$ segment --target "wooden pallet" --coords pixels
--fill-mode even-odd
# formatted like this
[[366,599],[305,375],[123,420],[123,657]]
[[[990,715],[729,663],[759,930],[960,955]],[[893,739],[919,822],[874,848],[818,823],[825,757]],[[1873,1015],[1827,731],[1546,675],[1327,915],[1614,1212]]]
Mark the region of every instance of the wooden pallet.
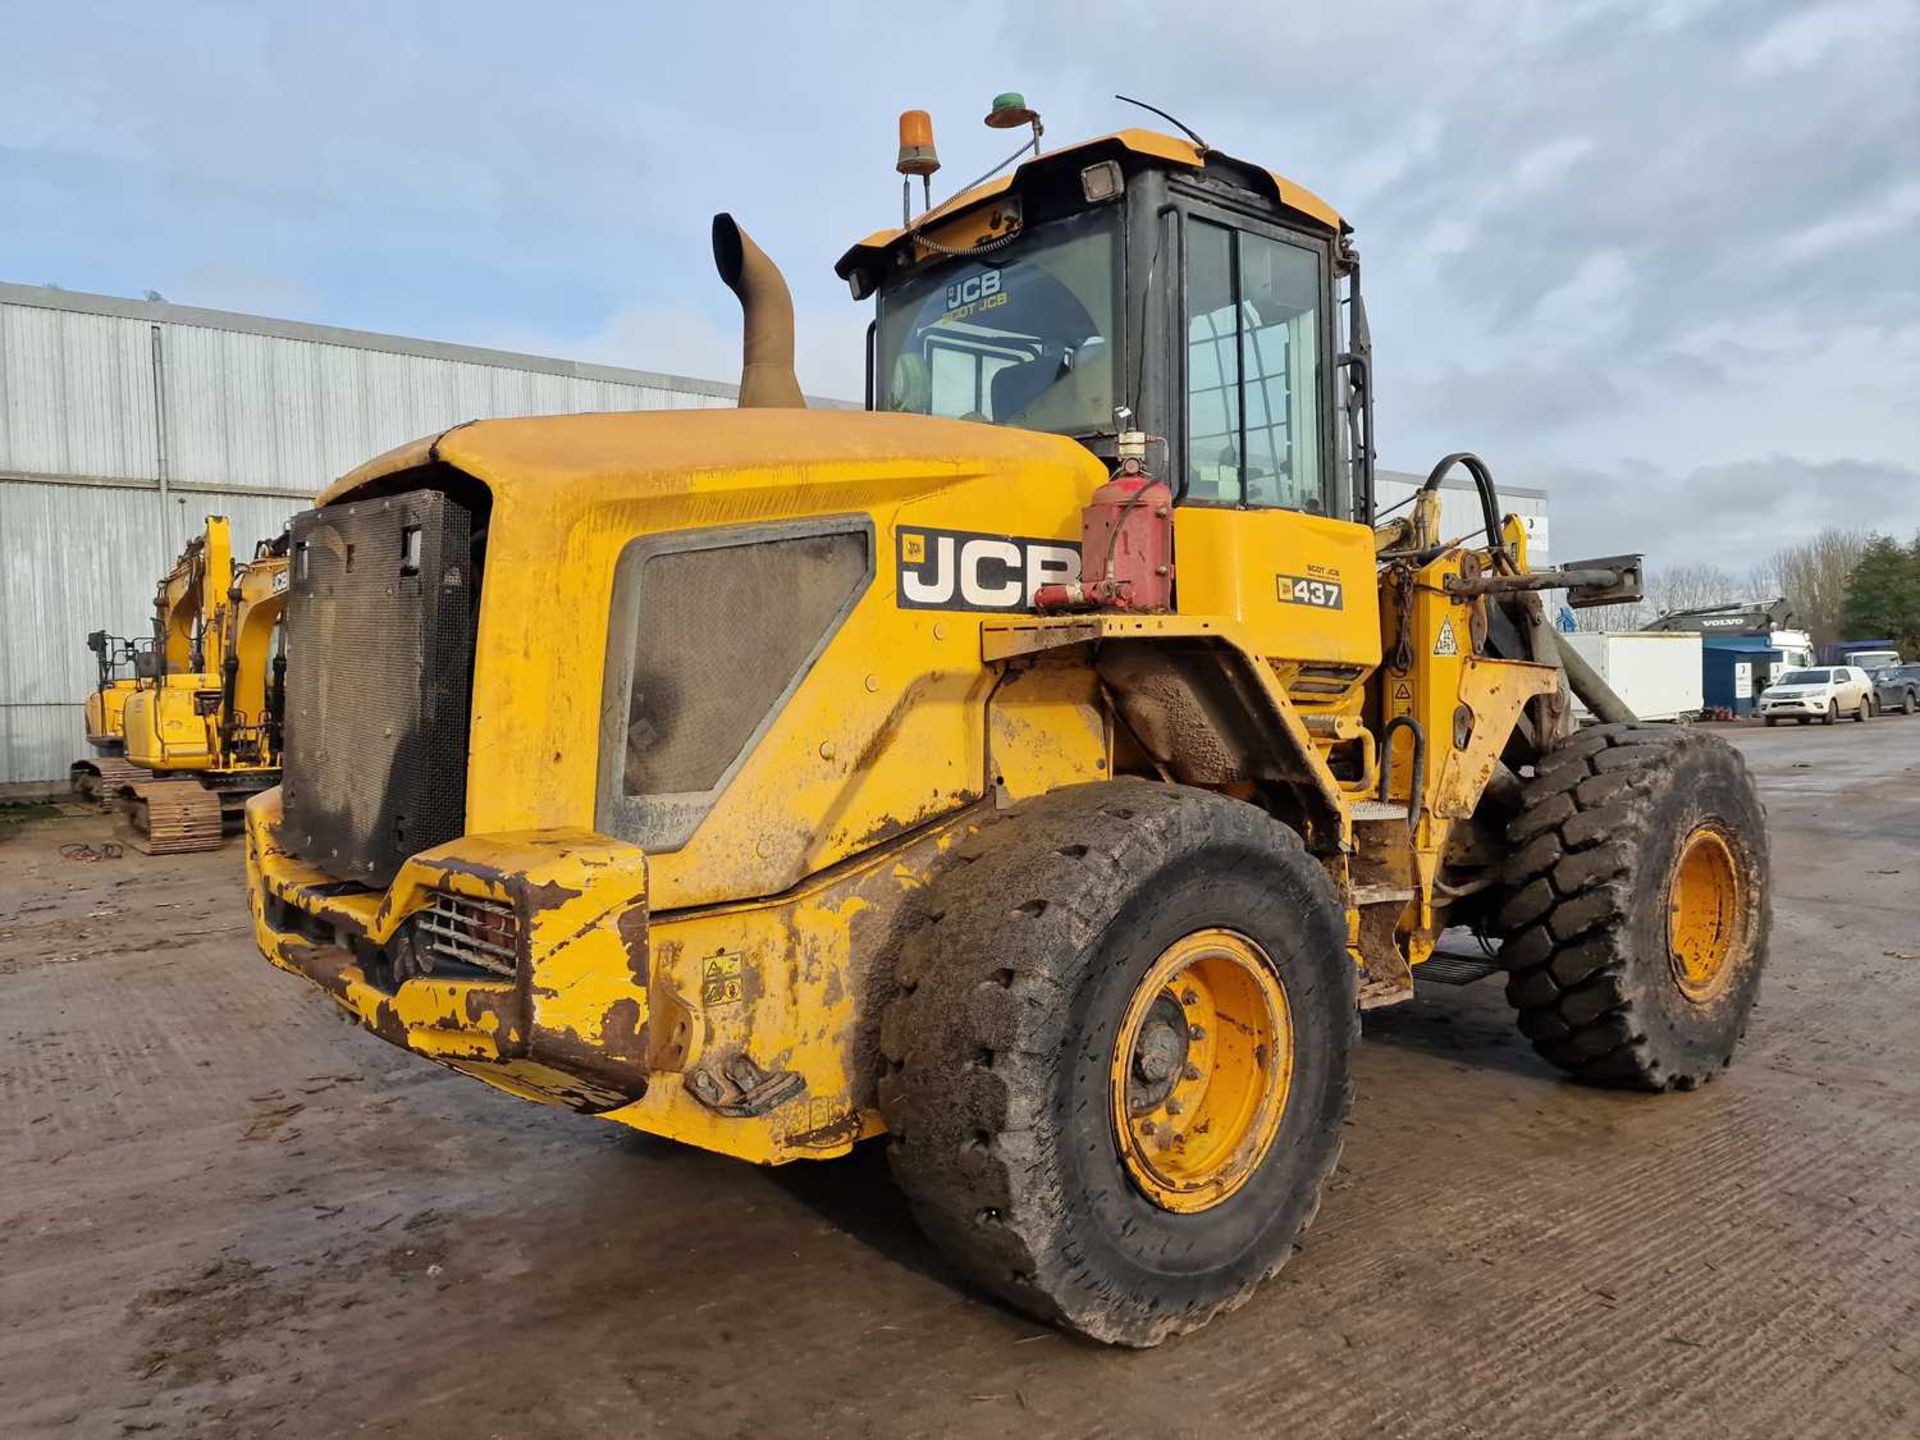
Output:
[[123,810],[132,844],[145,854],[178,854],[219,849],[223,836],[221,796],[194,781],[160,781],[130,786],[123,793]]

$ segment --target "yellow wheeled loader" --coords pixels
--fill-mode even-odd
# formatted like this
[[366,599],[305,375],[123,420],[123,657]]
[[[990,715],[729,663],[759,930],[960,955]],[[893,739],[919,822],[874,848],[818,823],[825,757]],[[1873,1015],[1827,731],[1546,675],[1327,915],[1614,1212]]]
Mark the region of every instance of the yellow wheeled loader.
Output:
[[264,542],[250,561],[235,563],[228,519],[212,515],[156,589],[152,657],[123,701],[124,769],[113,777],[135,844],[150,853],[176,853],[217,848],[227,830],[240,828],[246,801],[279,780],[279,717],[286,661],[278,640],[289,580],[283,541]]
[[[1405,1000],[1447,926],[1497,936],[1521,1030],[1579,1080],[1653,1090],[1694,1087],[1728,1063],[1754,1000],[1770,923],[1762,808],[1737,752],[1699,731],[1637,724],[1544,623],[1541,591],[1610,604],[1637,592],[1634,556],[1539,570],[1479,460],[1449,456],[1404,516],[1375,516],[1369,348],[1348,224],[1300,185],[1191,140],[1134,130],[1047,152],[849,250],[837,267],[857,298],[876,297],[866,414],[801,409],[785,283],[728,216],[714,221],[715,258],[747,315],[740,409],[473,422],[389,452],[343,478],[293,522],[285,779],[247,807],[248,869],[259,946],[389,1042],[515,1093],[763,1164],[832,1157],[884,1133],[893,1172],[929,1235],[978,1284],[1020,1309],[1100,1340],[1147,1346],[1238,1304],[1289,1256],[1338,1158],[1360,1008]],[[1474,534],[1442,532],[1438,489],[1461,466],[1483,502]],[[1569,686],[1608,724],[1570,730]],[[931,137],[903,146],[903,174],[931,159]]]

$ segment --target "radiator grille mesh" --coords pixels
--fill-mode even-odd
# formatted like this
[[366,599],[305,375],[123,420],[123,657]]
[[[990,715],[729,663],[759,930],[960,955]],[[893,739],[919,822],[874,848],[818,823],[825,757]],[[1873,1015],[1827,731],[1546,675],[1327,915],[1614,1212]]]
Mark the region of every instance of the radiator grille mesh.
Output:
[[829,627],[868,574],[865,533],[841,532],[654,554],[641,570],[623,779],[626,795],[643,796],[709,791],[718,783],[777,701],[819,646]]
[[408,856],[462,834],[476,577],[471,509],[445,492],[422,489],[328,506],[296,517],[291,526],[292,559],[286,625],[288,653],[283,841],[300,857],[333,874],[385,884]]

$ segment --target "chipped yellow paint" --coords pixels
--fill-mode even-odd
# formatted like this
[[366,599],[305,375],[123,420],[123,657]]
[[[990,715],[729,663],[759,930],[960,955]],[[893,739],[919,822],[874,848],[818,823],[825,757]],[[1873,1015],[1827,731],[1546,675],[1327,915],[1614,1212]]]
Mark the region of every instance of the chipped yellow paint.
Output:
[[1056,654],[1009,666],[993,695],[989,711],[989,753],[995,783],[1006,798],[1016,801],[1069,785],[1106,779],[1110,769],[1111,743],[1109,717],[1096,673],[1083,657],[1063,657]]
[[[647,918],[644,857],[634,848],[585,831],[469,836],[411,859],[384,896],[320,894],[325,877],[282,851],[274,837],[282,812],[277,788],[253,799],[248,808],[248,857],[256,940],[274,964],[321,984],[345,1010],[385,1038],[517,1094],[594,1111],[607,1119],[762,1163],[839,1154],[880,1128],[872,1087],[872,1021],[889,978],[869,963],[900,918],[902,907],[969,819],[957,814],[776,899]],[[351,944],[388,945],[436,889],[513,903],[527,926],[526,958],[517,981],[414,978],[387,990],[371,982],[352,951],[273,927],[264,904],[269,894],[330,921]],[[744,1054],[766,1072],[798,1075],[805,1086],[794,1100],[764,1115],[731,1118],[701,1104],[682,1081],[698,1065],[723,1076],[725,1060]],[[738,989],[703,990],[703,967],[727,956]]]
[[[1381,643],[1372,533],[1367,527],[1326,517],[1273,509],[1247,510],[1186,506],[1174,510],[1179,607],[1183,615],[1230,618],[1242,627],[1246,651],[1268,659],[1347,664],[1370,669],[1380,663]],[[1310,594],[1327,601],[1329,584],[1339,586],[1338,605],[1282,598],[1282,580],[1318,582],[1323,588]]]
[[[787,897],[656,918],[653,930],[654,976],[690,1003],[704,1058],[674,1068],[717,1070],[725,1057],[745,1053],[763,1070],[796,1073],[806,1081],[804,1099],[758,1117],[728,1118],[693,1101],[679,1074],[662,1074],[643,1096],[603,1117],[686,1142],[762,1163],[835,1155],[882,1129],[873,1091],[878,1015],[893,981],[878,965],[906,903],[969,820],[958,815],[858,863],[817,878]],[[701,1005],[701,966],[717,955],[739,955],[746,985],[739,1002]]]
[[[1081,509],[1106,472],[1084,449],[1062,438],[921,417],[762,410],[615,414],[478,422],[442,435],[432,453],[488,483],[494,506],[475,664],[467,816],[475,833],[595,826],[601,703],[614,566],[634,536],[838,515],[873,517],[876,574],[835,637],[684,847],[651,856],[653,908],[676,909],[777,893],[894,835],[976,801],[986,794],[984,708],[996,678],[980,665],[980,614],[902,609],[895,600],[896,539],[901,529],[977,529],[987,513],[997,534],[1076,540]],[[362,484],[420,460],[418,447],[404,447],[348,478]],[[553,616],[566,615],[566,644],[555,643]]]
[[[1212,615],[1103,613],[1048,617],[1006,618],[990,621],[982,630],[982,655],[989,663],[1014,661],[1024,657],[1098,646],[1107,641],[1204,641],[1223,646],[1253,661],[1247,668],[1268,708],[1292,737],[1294,751],[1304,761],[1305,777],[1339,819],[1342,844],[1350,834],[1349,797],[1326,763],[1327,748],[1312,735],[1269,656],[1261,653],[1247,626],[1233,618]],[[1337,702],[1353,708],[1362,704],[1368,668],[1355,663]],[[1269,622],[1267,644],[1282,645],[1278,623]]]
[[[1445,737],[1444,760],[1431,792],[1430,807],[1435,819],[1463,820],[1470,817],[1528,700],[1538,695],[1553,693],[1560,680],[1553,666],[1469,657],[1461,663],[1457,707],[1466,711],[1464,721]],[[1466,729],[1466,744],[1459,744],[1458,728]]]

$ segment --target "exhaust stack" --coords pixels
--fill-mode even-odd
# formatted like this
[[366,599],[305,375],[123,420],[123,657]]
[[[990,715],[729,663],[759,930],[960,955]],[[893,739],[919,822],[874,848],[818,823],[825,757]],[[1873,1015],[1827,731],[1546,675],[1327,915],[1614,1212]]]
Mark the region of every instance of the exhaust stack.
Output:
[[807,408],[794,367],[794,311],[789,290],[778,268],[727,213],[716,214],[712,223],[712,243],[715,262],[722,280],[740,298],[743,314],[743,364],[738,401],[739,408]]

